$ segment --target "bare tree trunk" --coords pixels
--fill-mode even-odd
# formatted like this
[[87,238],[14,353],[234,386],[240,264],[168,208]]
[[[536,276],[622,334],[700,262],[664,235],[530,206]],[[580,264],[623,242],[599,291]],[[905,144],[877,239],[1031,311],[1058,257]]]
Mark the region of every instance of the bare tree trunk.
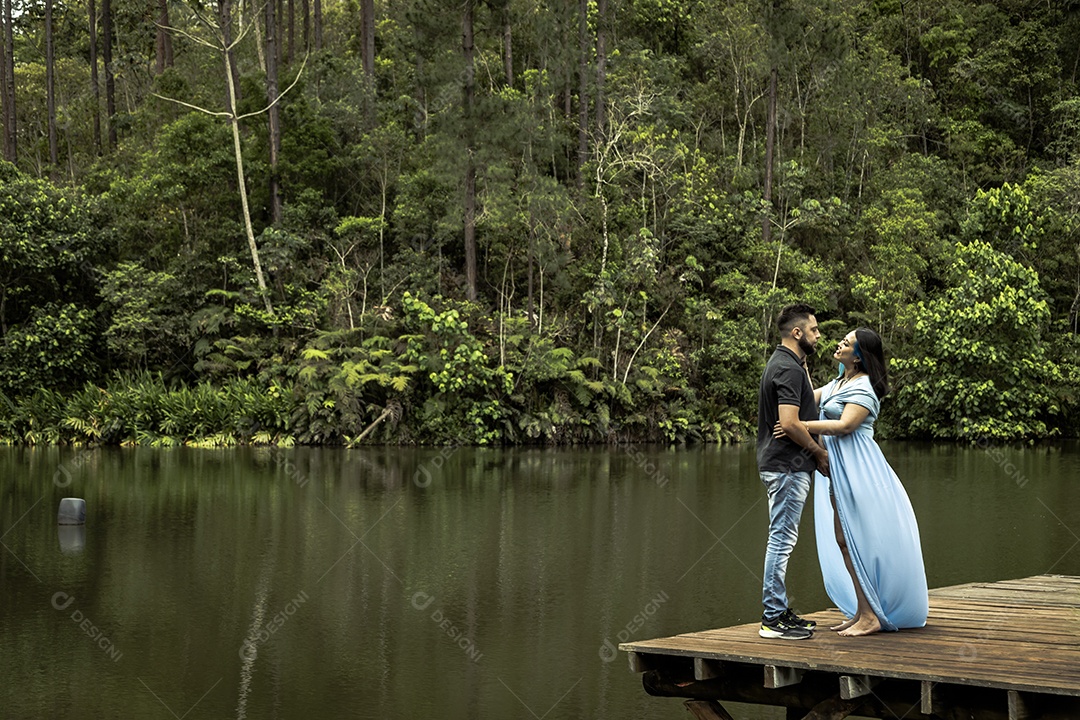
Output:
[[276,2],[277,17],[276,34],[278,40],[277,45],[277,62],[279,69],[282,65],[285,58],[285,19],[284,4],[285,0],[266,0],[269,2]]
[[[263,275],[256,242],[253,231],[247,194],[242,152],[237,116],[237,97],[233,74],[230,45],[226,44],[223,48],[226,81],[228,92],[228,121],[232,132],[238,184],[247,239],[252,257],[258,287],[268,313],[272,316],[273,310],[268,290]],[[228,20],[228,0],[221,3],[224,7],[222,18]]]
[[4,0],[4,45],[5,49],[3,61],[5,66],[5,72],[3,94],[5,125],[4,146],[5,158],[14,164],[17,160],[16,108],[15,101],[13,29],[12,10],[12,0]]
[[287,26],[288,48],[286,54],[286,64],[291,64],[295,55],[296,46],[295,41],[295,0],[286,0],[287,4]]
[[11,118],[8,108],[8,31],[8,19],[2,10],[4,5],[0,4],[0,120],[3,124],[3,140],[0,144],[3,148],[3,159],[10,161],[8,143],[8,128]]
[[473,111],[475,83],[473,16],[474,0],[465,0],[463,27],[463,52],[465,64],[464,87],[464,107],[467,161],[465,184],[464,234],[465,268],[468,300],[475,301],[477,297],[476,242],[475,234],[476,184],[476,172],[473,155],[474,150]]
[[223,39],[223,44],[227,49],[229,69],[231,67],[230,78],[231,86],[229,90],[230,95],[228,99],[235,115],[235,108],[241,100],[239,71],[236,65],[233,49],[232,28],[232,0],[219,0],[218,6],[219,10],[219,24]]
[[45,0],[45,34],[46,56],[46,81],[48,136],[50,176],[55,176],[58,163],[58,145],[56,119],[55,86],[55,67],[53,25],[53,0]]
[[158,0],[158,15],[155,48],[156,61],[155,70],[157,75],[161,75],[167,67],[173,67],[173,50],[171,38],[169,13],[168,8],[168,0]]
[[381,222],[379,228],[379,235],[380,291],[380,305],[387,305],[387,299],[385,289],[385,264],[384,262],[385,254],[384,250],[385,246],[384,239],[386,224],[387,211],[388,177],[388,171],[384,165],[380,186],[380,197],[381,195],[380,216]]
[[1078,278],[1078,289],[1073,302],[1070,308],[1069,318],[1073,334],[1077,333],[1080,328],[1080,278]]
[[528,320],[531,326],[534,316],[534,246],[536,241],[535,232],[535,221],[530,217],[527,260],[528,278],[527,311]]
[[302,18],[302,42],[305,53],[309,52],[311,47],[311,21],[310,0],[302,0],[301,12]]
[[502,12],[503,38],[503,55],[504,71],[507,87],[513,87],[514,81],[512,39],[511,0],[504,0]]
[[277,47],[278,41],[276,30],[275,2],[266,2],[265,15],[267,33],[266,38],[266,67],[269,135],[270,173],[270,193],[272,222],[277,225],[281,220],[282,209],[279,180],[278,165],[281,139],[280,118],[278,104],[278,80]]
[[[415,102],[417,109],[414,114],[413,128],[416,141],[421,143],[426,135],[427,121],[427,111],[425,83],[426,68],[422,51],[416,51],[415,56],[414,78],[415,82]],[[424,36],[419,24],[415,24],[413,30],[413,38],[417,48],[423,48]]]
[[112,47],[113,43],[112,20],[111,0],[102,0],[103,47],[102,57],[105,73],[106,99],[106,112],[108,124],[108,144],[110,149],[115,148],[117,144],[117,134],[115,124],[115,84],[112,66]]
[[321,51],[323,44],[323,17],[321,0],[314,0],[313,6],[314,24],[314,33],[315,51]]
[[89,42],[91,86],[93,98],[93,137],[95,153],[100,157],[102,150],[100,112],[100,92],[98,70],[97,35],[97,24],[95,0],[89,0]]
[[590,47],[588,35],[588,0],[579,0],[579,61],[578,114],[578,188],[583,187],[583,168],[588,158],[587,132],[588,122],[588,95],[587,78],[588,58]]
[[[562,84],[561,101],[564,116],[568,122],[573,118],[572,100],[574,93],[574,64],[570,59],[577,56],[570,49],[571,28],[575,14],[572,9],[573,3],[567,0],[560,6],[562,10],[557,26],[560,31],[558,35],[560,59],[559,66],[559,79]],[[570,149],[568,145],[567,154],[568,160]]]
[[361,29],[362,63],[364,74],[370,79],[374,74],[375,44],[374,40],[375,34],[374,0],[361,0]]
[[598,0],[597,35],[596,47],[597,59],[597,88],[596,123],[601,143],[605,132],[606,112],[605,81],[606,83],[607,0]]
[[[267,69],[264,40],[263,35],[263,25],[259,18],[259,0],[250,0],[252,23],[256,39],[255,46],[260,70],[265,73]],[[243,0],[240,1],[242,6]]]
[[[8,69],[8,48],[6,30],[6,13],[2,4],[0,4],[0,116],[2,116],[2,155],[5,160],[11,161],[8,132],[10,121],[9,104],[7,96],[7,84],[6,80]],[[0,300],[4,296],[0,295]]]
[[767,211],[762,224],[763,240],[767,244],[771,239],[771,223],[773,171],[777,113],[777,88],[778,72],[777,67],[772,68],[770,79],[767,116],[764,197]]

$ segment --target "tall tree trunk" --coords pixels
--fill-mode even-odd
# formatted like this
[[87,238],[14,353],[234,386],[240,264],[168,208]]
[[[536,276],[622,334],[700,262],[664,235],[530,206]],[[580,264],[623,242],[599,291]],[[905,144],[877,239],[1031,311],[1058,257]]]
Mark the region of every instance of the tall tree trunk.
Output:
[[[575,64],[572,60],[577,56],[571,49],[571,29],[576,13],[573,9],[573,3],[568,0],[559,5],[560,12],[556,22],[559,59],[557,70],[561,87],[560,92],[560,98],[564,117],[569,123],[573,118],[572,99],[575,91],[574,86]],[[567,144],[567,157],[569,160],[571,149]]]
[[100,91],[98,71],[97,34],[97,24],[95,0],[89,0],[89,37],[90,69],[91,86],[93,98],[93,138],[95,154],[100,156],[102,151],[100,111]]
[[286,64],[291,64],[295,55],[296,46],[295,43],[295,4],[296,0],[286,0],[287,6],[287,26],[288,48],[286,54]]
[[265,53],[265,41],[263,37],[263,24],[259,17],[260,11],[260,7],[259,0],[249,0],[251,6],[252,28],[254,31],[256,40],[255,45],[260,71],[266,73],[267,67]]
[[416,142],[422,142],[426,135],[427,119],[427,110],[425,84],[426,67],[424,63],[423,49],[425,40],[423,32],[419,24],[414,24],[413,31],[413,39],[418,52],[414,52],[415,60],[414,75],[415,83],[415,102],[417,109],[413,115],[414,120],[413,126]]
[[528,242],[527,267],[528,275],[527,308],[527,314],[530,325],[533,323],[534,314],[534,247],[536,242],[535,223],[534,218],[530,217],[530,222]]
[[368,78],[372,78],[374,74],[375,46],[375,31],[374,0],[361,0],[361,31],[362,63],[363,71]]
[[285,42],[286,38],[285,27],[285,0],[266,0],[269,2],[276,2],[277,20],[276,30],[277,44],[277,63],[280,70],[285,59]]
[[587,72],[590,47],[588,32],[588,0],[579,0],[579,26],[578,38],[579,42],[578,89],[578,188],[583,187],[583,169],[588,157],[587,127],[588,123],[588,91]]
[[316,51],[321,51],[323,44],[323,17],[321,0],[314,0],[313,6],[314,24],[314,42]]
[[108,126],[108,144],[110,149],[115,148],[117,143],[117,134],[115,124],[115,84],[112,66],[112,52],[113,40],[111,0],[102,0],[103,47],[102,52],[102,57],[105,73],[106,99],[106,111]]
[[48,136],[50,175],[55,176],[58,163],[58,144],[56,120],[55,87],[55,65],[53,27],[53,0],[45,0],[45,35],[46,57],[46,84]]
[[271,170],[270,177],[271,216],[275,225],[281,221],[281,201],[278,168],[281,138],[279,109],[277,103],[278,95],[277,36],[276,31],[275,2],[267,2],[265,8],[266,30],[266,65],[269,135],[269,149]]
[[157,7],[158,11],[155,50],[156,59],[155,70],[157,75],[161,75],[167,67],[173,67],[173,51],[171,38],[168,0],[157,0]]
[[12,0],[4,0],[3,14],[4,18],[4,45],[5,49],[3,61],[5,66],[5,72],[3,92],[4,115],[5,119],[4,128],[4,148],[5,158],[14,164],[17,160],[16,108],[15,101],[13,29],[12,10]]
[[7,58],[8,54],[6,34],[6,16],[3,5],[0,3],[0,115],[3,135],[2,140],[2,155],[5,160],[11,161],[7,129],[10,122],[8,101],[6,91],[7,85],[6,80],[8,68]]
[[507,87],[513,87],[514,81],[512,42],[511,0],[504,0],[502,11],[503,43],[503,55],[504,71]]
[[771,224],[773,172],[777,114],[777,93],[778,71],[775,66],[771,70],[769,89],[767,116],[765,169],[764,186],[764,198],[766,205],[766,213],[762,224],[763,240],[767,244],[771,239]]
[[[258,288],[263,300],[265,309],[272,316],[273,310],[268,290],[263,275],[256,241],[254,235],[247,194],[242,152],[237,116],[237,95],[234,80],[234,70],[229,46],[226,42],[222,49],[225,68],[225,74],[228,96],[228,120],[233,138],[234,154],[237,172],[238,187],[240,194],[246,235],[253,262]],[[227,0],[223,0],[222,19],[228,20],[229,6]],[[221,27],[224,31],[225,24]]]
[[219,0],[218,6],[219,10],[219,25],[223,38],[223,43],[228,55],[228,65],[231,69],[230,78],[229,101],[233,107],[237,106],[241,100],[239,72],[235,60],[235,55],[233,51],[232,24],[232,0]]
[[605,133],[606,117],[606,109],[605,86],[606,79],[607,7],[607,0],[598,0],[597,5],[598,10],[596,50],[597,58],[597,102],[595,111],[597,128],[601,141]]
[[311,27],[310,8],[310,0],[302,0],[302,42],[305,53],[309,52],[311,47],[310,31]]
[[472,148],[468,148],[470,156],[467,162],[465,186],[464,240],[467,292],[467,299],[474,302],[477,298],[477,274],[476,251],[475,223],[476,207],[476,170],[472,156]]
[[464,110],[467,162],[465,184],[464,234],[465,268],[468,300],[475,301],[477,297],[477,282],[475,220],[476,198],[476,172],[473,156],[474,152],[473,109],[475,93],[474,40],[473,25],[474,0],[465,0],[463,27],[463,52],[465,64],[464,87]]

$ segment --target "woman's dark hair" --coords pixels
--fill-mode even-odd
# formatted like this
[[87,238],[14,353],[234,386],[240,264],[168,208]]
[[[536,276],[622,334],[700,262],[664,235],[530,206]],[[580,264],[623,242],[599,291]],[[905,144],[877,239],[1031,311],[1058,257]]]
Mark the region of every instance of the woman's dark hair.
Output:
[[884,398],[890,391],[888,380],[887,365],[884,355],[882,339],[876,332],[868,328],[862,327],[855,330],[858,356],[861,367],[868,375],[873,388],[879,400]]

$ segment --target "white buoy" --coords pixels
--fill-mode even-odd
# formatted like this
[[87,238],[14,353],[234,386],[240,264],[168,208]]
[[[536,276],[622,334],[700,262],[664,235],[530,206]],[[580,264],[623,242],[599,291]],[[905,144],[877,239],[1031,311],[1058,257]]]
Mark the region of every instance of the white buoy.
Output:
[[84,500],[80,498],[63,498],[60,503],[58,513],[58,523],[61,525],[81,525],[85,523],[86,509]]

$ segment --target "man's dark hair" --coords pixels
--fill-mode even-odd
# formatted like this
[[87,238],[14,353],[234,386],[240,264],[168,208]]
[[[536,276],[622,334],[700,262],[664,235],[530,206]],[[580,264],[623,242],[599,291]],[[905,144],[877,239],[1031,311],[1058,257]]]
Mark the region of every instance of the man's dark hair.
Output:
[[783,307],[777,320],[777,324],[781,334],[785,334],[800,323],[808,320],[810,316],[816,315],[815,308],[803,302]]
[[882,339],[876,332],[868,328],[862,327],[856,329],[856,346],[858,363],[868,375],[872,386],[879,400],[884,398],[890,391],[887,368],[887,363],[884,355]]

